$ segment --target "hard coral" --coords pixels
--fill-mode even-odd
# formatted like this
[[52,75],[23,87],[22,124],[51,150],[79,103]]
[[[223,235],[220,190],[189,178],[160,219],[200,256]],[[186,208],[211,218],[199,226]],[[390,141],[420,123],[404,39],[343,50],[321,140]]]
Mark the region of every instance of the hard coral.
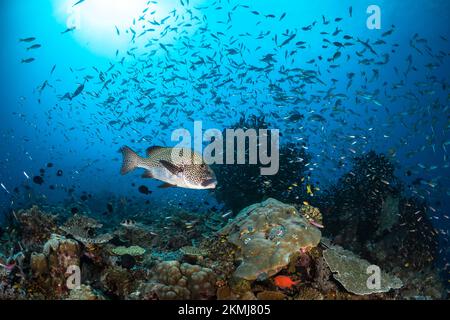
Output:
[[107,268],[102,272],[101,277],[101,285],[103,290],[109,294],[122,299],[126,298],[134,289],[134,280],[132,275],[127,269],[117,266],[112,266]]
[[60,229],[76,239],[86,245],[91,244],[101,244],[106,243],[111,240],[113,236],[107,233],[106,234],[96,235],[96,230],[103,226],[95,220],[91,218],[81,215],[75,215],[67,221]]
[[126,255],[136,256],[140,256],[144,255],[146,251],[145,249],[138,246],[132,246],[128,247],[121,246],[111,249],[111,252],[115,255],[121,256]]
[[102,294],[95,290],[91,287],[87,285],[81,285],[80,288],[76,288],[70,291],[69,298],[68,296],[67,300],[105,300],[105,298]]
[[21,243],[28,249],[32,251],[40,250],[42,244],[50,238],[51,234],[57,230],[56,221],[55,217],[40,210],[37,206],[34,206],[27,210],[21,210],[14,214],[17,218],[20,224],[19,232],[21,239]]
[[197,265],[192,265],[185,263],[181,264],[177,261],[165,261],[156,265],[153,270],[153,276],[150,282],[143,283],[138,290],[143,298],[150,299],[172,300],[177,299],[208,299],[214,297],[216,290],[215,286],[216,280],[216,276],[214,272],[207,268],[203,268]]
[[40,289],[37,290],[49,297],[59,298],[67,293],[68,289],[66,285],[67,277],[72,273],[68,273],[70,266],[80,266],[80,259],[81,251],[79,245],[75,240],[69,239],[59,235],[52,234],[51,238],[46,242],[43,249],[43,253],[32,253],[30,261],[30,267],[33,279],[33,286]]
[[287,205],[274,199],[270,199],[248,207],[242,210],[235,219],[219,232],[228,237],[228,241],[237,246],[239,250],[238,255],[242,262],[234,273],[234,277],[250,280],[254,280],[262,275],[269,277],[275,274],[287,265],[290,261],[292,255],[302,248],[311,248],[317,246],[320,241],[321,236],[321,232],[313,226],[302,216],[298,212],[293,206]]
[[372,264],[365,260],[360,258],[351,252],[338,246],[333,246],[323,252],[324,259],[333,273],[334,278],[342,284],[346,290],[354,294],[361,295],[367,295],[377,293],[387,292],[393,289],[400,289],[403,285],[402,281],[396,277],[383,272],[380,275],[380,286],[377,288],[368,285],[368,280],[371,273],[368,274],[369,267]]

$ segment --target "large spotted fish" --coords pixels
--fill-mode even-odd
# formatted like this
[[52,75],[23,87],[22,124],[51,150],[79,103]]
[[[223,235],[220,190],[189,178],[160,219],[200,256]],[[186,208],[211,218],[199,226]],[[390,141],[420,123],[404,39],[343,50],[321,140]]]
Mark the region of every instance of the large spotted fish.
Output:
[[152,178],[165,182],[159,187],[164,188],[175,186],[192,189],[212,189],[216,187],[217,181],[214,173],[208,165],[204,163],[201,155],[196,152],[186,148],[173,148],[153,146],[147,149],[147,158],[141,157],[128,147],[124,146],[121,150],[123,155],[123,164],[121,170],[121,174],[123,175],[137,168],[142,168],[146,170],[142,176],[144,178]]

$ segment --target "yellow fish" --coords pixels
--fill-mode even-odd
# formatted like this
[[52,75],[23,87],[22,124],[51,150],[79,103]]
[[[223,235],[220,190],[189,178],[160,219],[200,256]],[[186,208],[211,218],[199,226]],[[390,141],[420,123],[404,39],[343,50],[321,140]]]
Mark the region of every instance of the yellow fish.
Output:
[[307,189],[307,194],[311,195],[312,197],[313,195],[313,193],[310,185],[308,183],[306,187]]

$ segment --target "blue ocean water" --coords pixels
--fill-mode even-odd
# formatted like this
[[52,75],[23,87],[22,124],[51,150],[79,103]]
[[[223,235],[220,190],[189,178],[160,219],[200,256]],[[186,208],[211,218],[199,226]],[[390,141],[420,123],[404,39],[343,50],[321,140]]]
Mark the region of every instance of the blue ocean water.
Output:
[[[102,213],[111,197],[132,199],[138,203],[151,199],[151,206],[169,204],[201,210],[202,206],[223,206],[209,190],[159,189],[157,180],[142,180],[138,171],[122,177],[119,172],[122,160],[119,148],[127,144],[143,156],[149,145],[175,146],[170,134],[177,128],[193,129],[194,121],[202,121],[204,129],[215,128],[222,130],[234,125],[242,115],[263,115],[273,129],[279,129],[282,134],[280,143],[303,142],[312,157],[308,167],[312,180],[326,190],[351,168],[350,159],[373,150],[387,155],[396,168],[396,174],[405,185],[404,193],[427,200],[427,214],[440,236],[442,266],[446,265],[449,227],[449,97],[448,77],[450,73],[448,16],[450,9],[449,1],[291,1],[287,0],[245,1],[170,0],[166,1],[105,1],[85,0],[76,5],[74,0],[17,0],[1,2],[0,19],[3,31],[0,65],[1,86],[0,167],[0,210],[5,216],[10,210],[37,204],[72,205],[84,194],[90,194],[91,211]],[[381,28],[372,30],[367,27],[367,8],[374,4],[381,8]],[[137,189],[143,184],[153,191],[151,195],[142,194]],[[303,115],[300,121],[291,120],[294,113]],[[33,182],[33,178],[42,174],[43,183]],[[318,114],[325,119],[317,121],[311,115]]]

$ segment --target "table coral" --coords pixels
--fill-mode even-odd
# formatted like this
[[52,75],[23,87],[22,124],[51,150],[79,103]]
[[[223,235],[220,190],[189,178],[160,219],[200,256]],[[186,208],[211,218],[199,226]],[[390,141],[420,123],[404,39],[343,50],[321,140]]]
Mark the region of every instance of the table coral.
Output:
[[111,252],[115,255],[121,256],[126,255],[136,256],[140,256],[144,255],[146,251],[144,248],[137,246],[123,247],[125,246],[121,246],[111,249]]
[[79,215],[75,215],[67,221],[64,225],[60,227],[61,230],[73,237],[78,241],[79,241],[86,245],[93,244],[101,244],[106,243],[114,237],[108,233],[96,235],[96,230],[103,226],[95,220],[91,218],[85,216]]
[[333,273],[334,278],[342,284],[347,291],[359,295],[366,295],[376,293],[388,292],[392,289],[400,289],[403,285],[402,281],[396,277],[383,272],[380,273],[381,284],[379,288],[373,288],[368,286],[367,283],[370,273],[368,273],[368,267],[372,265],[366,260],[360,258],[353,253],[338,246],[333,246],[323,252],[323,257]]

